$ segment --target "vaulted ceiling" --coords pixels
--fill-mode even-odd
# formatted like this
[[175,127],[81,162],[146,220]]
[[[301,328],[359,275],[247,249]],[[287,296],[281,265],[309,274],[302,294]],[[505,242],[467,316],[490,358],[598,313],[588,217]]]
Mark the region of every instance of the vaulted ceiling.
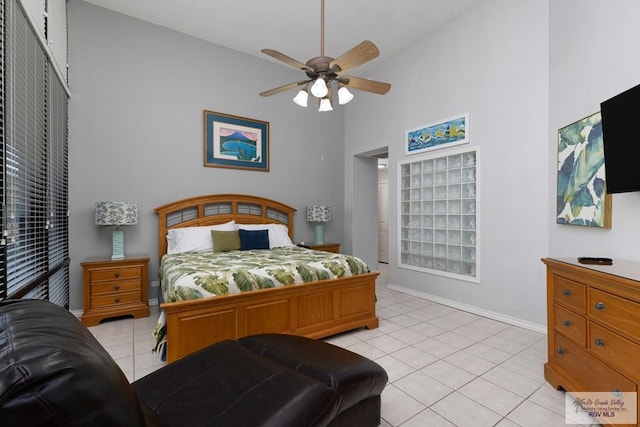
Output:
[[[275,49],[303,63],[320,54],[321,0],[84,0],[90,3],[187,34],[234,50],[265,59],[271,59],[259,51],[263,48]],[[374,42],[380,50],[380,58],[387,58],[440,26],[445,25],[483,0],[325,0],[325,55],[335,58],[365,39]]]

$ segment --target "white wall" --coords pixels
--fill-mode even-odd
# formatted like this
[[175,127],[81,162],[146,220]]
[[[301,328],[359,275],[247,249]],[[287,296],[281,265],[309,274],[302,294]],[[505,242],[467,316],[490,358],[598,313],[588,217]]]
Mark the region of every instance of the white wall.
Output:
[[[551,2],[550,15],[550,31],[552,43],[550,50],[550,103],[549,152],[552,160],[557,159],[557,133],[558,129],[600,110],[600,102],[640,83],[640,3],[636,0],[617,0],[613,2],[604,2],[596,0],[565,0]],[[549,255],[558,257],[603,256],[640,262],[640,192],[613,195],[612,206],[612,228],[608,230],[588,227],[560,225],[551,222],[549,227],[550,243]],[[556,163],[550,163],[549,180],[549,217],[554,218],[556,206]],[[629,142],[639,144],[637,136]]]
[[[314,108],[302,109],[291,102],[293,93],[262,98],[257,93],[299,79],[298,71],[242,54],[77,0],[71,0],[69,8],[70,90],[70,228],[71,268],[70,303],[72,309],[82,309],[82,273],[79,263],[90,258],[109,258],[111,254],[111,228],[94,226],[94,202],[104,200],[121,200],[138,202],[140,212],[139,225],[124,228],[126,254],[151,257],[149,281],[157,279],[157,219],[153,208],[181,198],[214,193],[248,193],[276,199],[298,209],[295,220],[297,240],[311,240],[314,228],[304,220],[308,204],[326,204],[332,207],[332,221],[325,226],[326,240],[345,243],[349,237],[343,234],[343,155],[344,116],[341,111],[319,114]],[[206,109],[270,122],[270,173],[203,167],[203,113]]]
[[[414,292],[430,295],[540,325],[545,324],[545,274],[540,258],[548,255],[549,190],[547,180],[549,159],[548,144],[548,3],[538,0],[487,0],[468,13],[429,35],[410,48],[372,70],[371,78],[392,82],[392,90],[382,99],[357,97],[346,109],[347,170],[345,176],[348,181],[352,175],[351,156],[385,146],[389,146],[390,245],[389,282]],[[403,141],[407,129],[465,112],[470,112],[470,144],[480,146],[480,264],[481,284],[475,284],[420,272],[398,268],[398,161],[405,159]],[[352,179],[345,195],[348,204],[360,190]],[[360,226],[375,231],[376,223]]]

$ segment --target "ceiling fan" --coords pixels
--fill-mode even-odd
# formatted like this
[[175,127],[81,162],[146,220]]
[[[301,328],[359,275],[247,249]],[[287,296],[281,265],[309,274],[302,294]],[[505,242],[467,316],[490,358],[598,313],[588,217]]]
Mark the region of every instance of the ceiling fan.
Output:
[[266,97],[296,88],[302,87],[293,100],[298,105],[306,107],[309,93],[319,100],[319,111],[332,111],[333,90],[337,90],[339,104],[345,104],[353,99],[353,95],[347,88],[383,95],[387,93],[392,86],[388,83],[361,78],[343,75],[341,73],[348,71],[373,59],[379,55],[379,49],[370,41],[366,40],[336,58],[325,56],[324,51],[324,0],[321,0],[321,49],[320,56],[312,58],[304,64],[278,51],[271,49],[262,49],[261,52],[306,73],[307,79],[291,83],[260,93],[260,95]]

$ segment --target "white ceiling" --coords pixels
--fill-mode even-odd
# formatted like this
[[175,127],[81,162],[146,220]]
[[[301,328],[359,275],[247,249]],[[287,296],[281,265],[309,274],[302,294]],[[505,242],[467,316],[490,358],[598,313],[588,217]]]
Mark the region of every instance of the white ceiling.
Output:
[[[275,49],[303,63],[309,59],[320,55],[321,0],[84,0],[90,3],[147,21],[251,55],[265,59],[271,59],[259,51],[263,48]],[[440,26],[445,24],[483,0],[325,0],[325,55],[335,58],[364,40],[370,40],[377,45],[381,53],[379,58],[370,64],[390,56]],[[350,74],[358,75],[356,70]]]

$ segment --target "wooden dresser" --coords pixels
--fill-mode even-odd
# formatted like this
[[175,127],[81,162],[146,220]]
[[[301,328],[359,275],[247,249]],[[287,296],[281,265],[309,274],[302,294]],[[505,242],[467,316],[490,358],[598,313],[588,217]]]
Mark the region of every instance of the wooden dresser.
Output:
[[148,266],[149,258],[129,258],[122,260],[104,260],[88,261],[80,264],[83,268],[84,312],[81,319],[86,326],[94,326],[106,318],[130,315],[136,318],[149,316],[149,310],[147,294],[147,288]]
[[547,265],[547,295],[548,361],[544,367],[545,379],[555,388],[578,392],[635,392],[640,391],[640,264],[614,260],[612,265],[583,265],[572,259],[554,259],[544,258],[543,262]]

